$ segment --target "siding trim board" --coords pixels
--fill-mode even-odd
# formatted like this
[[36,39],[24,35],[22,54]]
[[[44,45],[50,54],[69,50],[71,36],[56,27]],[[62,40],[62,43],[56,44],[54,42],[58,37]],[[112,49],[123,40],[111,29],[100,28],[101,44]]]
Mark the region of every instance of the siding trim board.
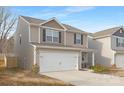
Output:
[[23,18],[24,17],[18,16],[28,24],[31,24]]
[[46,28],[54,30],[65,31],[62,29],[54,28],[46,26],[41,26],[39,27]]
[[30,24],[28,24],[29,28],[29,42],[31,42],[31,38],[30,29]]
[[66,33],[68,32],[64,32],[64,38],[63,36],[64,40],[64,44],[66,47]]
[[40,37],[41,39],[40,34],[40,26],[39,29],[39,44],[40,42]]

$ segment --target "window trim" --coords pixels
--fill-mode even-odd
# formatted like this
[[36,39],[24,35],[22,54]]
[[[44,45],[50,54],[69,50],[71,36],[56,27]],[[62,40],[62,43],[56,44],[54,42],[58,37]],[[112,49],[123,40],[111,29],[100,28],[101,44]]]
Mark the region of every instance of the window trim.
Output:
[[[59,43],[59,31],[51,29],[46,29],[46,37],[45,35],[46,42],[51,43]],[[47,40],[47,35],[48,37],[47,32],[51,32],[52,40],[50,41]],[[55,37],[58,38],[57,42],[55,42],[53,38]],[[57,31],[58,35],[57,37],[55,36],[54,35],[54,31],[56,33]]]
[[[122,37],[120,37],[116,36],[116,47],[124,47],[122,44],[123,44],[124,44],[124,38]],[[117,42],[117,40],[118,40],[118,41]],[[123,43],[122,42],[123,40]]]
[[[75,37],[76,35],[75,40],[75,44],[80,45],[81,45],[82,40],[81,39],[81,34],[77,33],[76,33]],[[80,43],[76,43],[78,42],[76,41],[79,40],[79,36],[78,38],[77,40],[77,36],[78,35],[80,35]]]

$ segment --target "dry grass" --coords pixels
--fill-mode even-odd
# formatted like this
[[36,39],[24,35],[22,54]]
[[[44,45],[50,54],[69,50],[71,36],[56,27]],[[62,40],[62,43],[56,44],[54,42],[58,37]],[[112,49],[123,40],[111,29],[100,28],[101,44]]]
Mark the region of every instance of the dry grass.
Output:
[[114,69],[116,70],[112,70],[108,73],[116,76],[124,77],[124,70],[118,69]]
[[30,73],[32,72],[22,70],[20,69],[14,68],[16,69],[4,69],[0,70],[0,85],[3,86],[67,86],[71,84],[68,84],[62,81],[52,78],[48,77],[44,75],[36,74],[38,75],[34,74]]

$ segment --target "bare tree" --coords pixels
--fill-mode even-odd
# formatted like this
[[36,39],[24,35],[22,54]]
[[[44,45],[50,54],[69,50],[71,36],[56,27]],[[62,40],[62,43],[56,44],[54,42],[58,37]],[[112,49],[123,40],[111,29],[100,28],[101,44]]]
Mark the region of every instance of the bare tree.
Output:
[[7,43],[8,40],[7,40],[11,33],[14,29],[14,28],[16,21],[16,17],[14,17],[10,11],[11,10],[7,7],[0,7],[0,53],[4,53],[6,51]]

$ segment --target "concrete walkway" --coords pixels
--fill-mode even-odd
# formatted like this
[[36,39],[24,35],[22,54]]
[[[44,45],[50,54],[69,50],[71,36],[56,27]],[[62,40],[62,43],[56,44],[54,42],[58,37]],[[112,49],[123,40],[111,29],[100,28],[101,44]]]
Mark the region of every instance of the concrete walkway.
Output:
[[70,83],[74,85],[81,86],[97,86],[97,85],[101,86],[114,85],[112,86],[119,85],[124,85],[124,77],[119,77],[110,75],[102,74],[98,74],[88,71],[64,71],[62,72],[56,72],[42,73],[43,74],[48,76],[51,77],[64,81]]

